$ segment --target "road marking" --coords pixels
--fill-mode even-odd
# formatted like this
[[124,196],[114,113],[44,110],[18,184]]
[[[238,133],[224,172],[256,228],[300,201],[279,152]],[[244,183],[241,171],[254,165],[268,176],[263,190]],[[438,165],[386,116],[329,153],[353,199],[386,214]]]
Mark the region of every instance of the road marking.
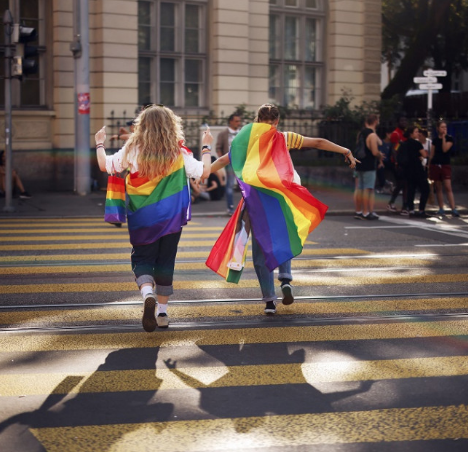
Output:
[[322,325],[318,326],[292,327],[246,328],[230,329],[174,330],[158,331],[152,334],[144,333],[64,334],[46,334],[4,333],[0,335],[0,349],[2,353],[65,350],[99,350],[190,346],[269,343],[294,343],[301,342],[375,340],[423,337],[444,337],[455,336],[452,340],[466,342],[456,337],[468,335],[468,320],[446,320],[444,321],[424,322],[420,321],[395,323]]
[[[108,224],[98,228],[94,227],[66,228],[57,227],[58,225],[54,223],[54,228],[50,228],[50,226],[38,226],[34,224],[24,225],[19,226],[15,225],[13,230],[9,229],[12,227],[6,228],[2,223],[0,226],[0,234],[32,234],[43,233],[41,234],[50,233],[79,233],[88,232],[86,233],[97,232],[108,233],[114,235],[115,233],[124,231],[128,233],[127,227],[125,225],[121,228],[110,228]],[[221,232],[224,227],[205,227],[185,226],[184,231],[192,232],[193,231],[214,231]],[[70,225],[64,225],[65,227]]]
[[232,419],[213,419],[142,423],[46,428],[31,428],[30,430],[48,452],[62,452],[66,450],[88,450],[91,443],[94,450],[108,450],[111,444],[113,452],[138,452],[142,450],[152,450],[156,443],[158,452],[204,452],[224,450],[245,450],[257,448],[310,446],[320,444],[381,443],[468,438],[468,407],[464,405],[455,406],[404,408],[394,408],[364,411],[338,412],[314,414],[271,415],[259,417],[247,417]]
[[[34,262],[51,261],[68,261],[72,262],[76,261],[121,260],[130,261],[130,252],[125,253],[107,253],[85,254],[57,254],[17,256],[0,256],[0,263]],[[337,253],[352,255],[354,257],[361,254],[366,258],[375,258],[367,251],[356,249],[322,249],[304,249],[300,256],[321,255],[334,255]],[[209,254],[209,250],[204,251],[178,251],[177,255],[177,259],[186,258],[207,258]],[[426,259],[425,258],[437,257],[440,255],[434,254],[412,254],[407,257]],[[333,256],[337,259],[346,259],[351,256],[340,255],[342,256]],[[393,255],[382,255],[382,258],[391,257]],[[308,245],[310,245],[314,242],[309,242]]]
[[444,226],[444,228],[439,227],[435,225],[432,225],[416,221],[410,220],[406,220],[394,218],[386,217],[381,217],[381,220],[387,222],[401,225],[404,224],[414,228],[426,230],[431,232],[435,232],[452,236],[461,237],[467,239],[468,231],[463,231],[456,228]]
[[[314,301],[310,302],[297,302],[292,306],[279,306],[278,310],[281,315],[326,315],[347,313],[360,314],[380,314],[385,315],[403,312],[464,309],[468,309],[468,297],[442,297],[441,298],[407,299],[391,299],[377,300],[372,298],[365,301],[346,301],[342,302],[334,300],[327,302]],[[103,307],[82,309],[56,309],[52,308],[46,310],[32,309],[17,311],[0,311],[0,325],[31,326],[46,326],[52,324],[87,324],[91,322],[112,321],[140,321],[142,310],[142,304],[135,302],[133,306],[123,305],[112,305]],[[190,320],[203,318],[232,317],[238,318],[263,315],[263,305],[257,302],[248,304],[242,302],[225,304],[214,304],[217,300],[205,300],[206,305],[195,305],[171,304],[170,309],[171,319]],[[10,309],[16,309],[13,305]]]
[[[353,286],[395,284],[427,284],[468,282],[468,274],[449,274],[435,275],[431,274],[401,275],[367,275],[363,277],[342,276],[338,277],[303,273],[294,276],[294,285],[303,287],[326,286]],[[7,294],[44,293],[97,292],[133,292],[137,290],[135,283],[117,283],[80,283],[36,284],[0,285],[0,293]],[[191,281],[175,281],[173,285],[175,290],[216,289],[249,288],[258,287],[258,280],[243,279],[236,285],[217,278],[217,280]]]
[[[53,234],[46,236],[39,236],[35,234],[32,236],[24,236],[5,237],[0,234],[0,239],[2,242],[45,241],[70,241],[93,240],[122,240],[126,238],[127,243],[128,241],[128,233],[115,232],[111,234],[106,232],[101,235],[80,234],[60,235]],[[217,239],[220,234],[212,233],[186,233],[182,232],[182,239],[205,238],[210,238]]]
[[[32,395],[127,392],[187,389],[239,387],[244,386],[329,383],[333,382],[351,382],[389,379],[443,377],[468,375],[468,361],[465,356],[415,358],[405,359],[361,361],[329,361],[317,363],[305,363],[229,366],[179,367],[175,369],[162,368],[88,372],[70,373],[46,373],[0,374],[0,397],[15,397]],[[70,377],[80,382],[71,387],[61,383]]]
[[[400,269],[410,267],[414,269],[417,267],[428,267],[431,263],[438,265],[435,261],[429,261],[422,259],[412,259],[395,259],[391,260],[381,259],[358,260],[348,259],[340,261],[336,260],[322,260],[296,259],[291,262],[294,269],[323,269],[333,271],[357,271],[365,267],[367,271],[380,271],[385,266],[392,265],[386,269],[398,271],[397,265],[401,267]],[[119,263],[109,264],[100,264],[92,262],[87,265],[67,265],[59,264],[55,265],[45,264],[38,264],[34,266],[18,266],[12,267],[0,266],[0,275],[41,274],[76,273],[127,272],[131,269],[130,262],[123,264]],[[201,270],[207,269],[205,262],[176,262],[175,269],[180,271]],[[247,260],[245,268],[254,269],[252,260]]]

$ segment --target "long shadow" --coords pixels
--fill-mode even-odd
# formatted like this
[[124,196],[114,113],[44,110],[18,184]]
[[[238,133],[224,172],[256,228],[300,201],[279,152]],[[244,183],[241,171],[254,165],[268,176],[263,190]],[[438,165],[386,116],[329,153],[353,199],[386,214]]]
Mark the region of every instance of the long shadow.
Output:
[[[135,429],[139,428],[138,423],[163,422],[169,420],[174,407],[172,403],[153,403],[152,401],[162,381],[154,375],[155,382],[150,382],[154,389],[143,391],[127,390],[125,386],[119,387],[120,378],[104,378],[102,372],[125,370],[155,370],[158,349],[127,349],[110,352],[104,363],[82,384],[83,376],[67,376],[52,392],[37,409],[15,415],[0,423],[0,448],[1,452],[25,450],[29,452],[44,450],[30,431],[30,429],[119,424],[136,424]],[[114,442],[107,444],[109,448],[120,439],[119,433],[112,438]],[[76,395],[71,392],[80,384],[82,385]],[[138,388],[138,380],[130,375],[131,380]],[[130,432],[126,427],[125,434]]]
[[[206,384],[181,371],[177,367],[177,362],[170,359],[163,360],[167,367],[187,385],[198,390],[200,394],[200,408],[217,418],[231,418],[237,432],[247,433],[250,429],[259,427],[262,423],[261,416],[334,412],[333,403],[337,401],[369,390],[373,382],[357,382],[355,388],[348,390],[330,393],[323,393],[308,382],[304,376],[301,365],[305,362],[305,350],[301,348],[290,354],[285,344],[272,344],[271,354],[276,364],[289,364],[289,370],[293,383],[287,384],[271,384],[271,375],[266,382],[254,381],[253,385],[237,386],[228,372],[212,383]],[[225,364],[228,368],[235,363],[243,364],[258,361],[254,345],[241,345],[230,347],[228,353],[225,347],[199,346],[203,351]],[[242,418],[260,417],[254,423],[246,422]]]

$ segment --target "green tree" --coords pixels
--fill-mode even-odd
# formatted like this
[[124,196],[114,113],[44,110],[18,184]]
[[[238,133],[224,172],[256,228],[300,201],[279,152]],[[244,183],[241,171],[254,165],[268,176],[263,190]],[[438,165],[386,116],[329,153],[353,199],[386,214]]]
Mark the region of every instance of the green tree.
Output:
[[[382,59],[392,67],[401,59],[400,64],[395,75],[381,95],[383,99],[390,99],[397,95],[403,95],[413,86],[413,78],[429,56],[437,49],[439,49],[439,56],[445,59],[440,50],[440,42],[450,42],[441,34],[450,32],[450,18],[455,22],[460,18],[452,12],[457,11],[456,6],[451,8],[451,3],[463,5],[467,4],[465,0],[411,0],[383,0],[382,5],[383,27],[383,36]],[[459,25],[465,28],[465,23]],[[450,84],[450,79],[445,81]]]

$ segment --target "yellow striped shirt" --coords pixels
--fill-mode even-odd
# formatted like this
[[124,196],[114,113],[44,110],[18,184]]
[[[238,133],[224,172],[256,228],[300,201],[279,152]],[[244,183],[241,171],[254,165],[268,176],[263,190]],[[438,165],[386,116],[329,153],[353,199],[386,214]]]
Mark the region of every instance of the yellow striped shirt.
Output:
[[303,144],[304,137],[302,135],[292,132],[284,132],[285,140],[286,138],[286,143],[288,150],[293,149],[301,149]]

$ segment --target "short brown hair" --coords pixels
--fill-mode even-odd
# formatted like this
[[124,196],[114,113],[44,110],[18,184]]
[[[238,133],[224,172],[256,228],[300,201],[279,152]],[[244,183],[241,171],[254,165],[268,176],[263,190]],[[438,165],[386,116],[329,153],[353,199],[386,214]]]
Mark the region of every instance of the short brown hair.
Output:
[[256,118],[255,117],[255,122],[267,123],[271,124],[280,118],[280,113],[278,107],[272,104],[266,103],[259,107]]
[[375,123],[379,119],[379,115],[374,113],[370,113],[372,114],[368,114],[365,119],[365,123],[370,125]]

